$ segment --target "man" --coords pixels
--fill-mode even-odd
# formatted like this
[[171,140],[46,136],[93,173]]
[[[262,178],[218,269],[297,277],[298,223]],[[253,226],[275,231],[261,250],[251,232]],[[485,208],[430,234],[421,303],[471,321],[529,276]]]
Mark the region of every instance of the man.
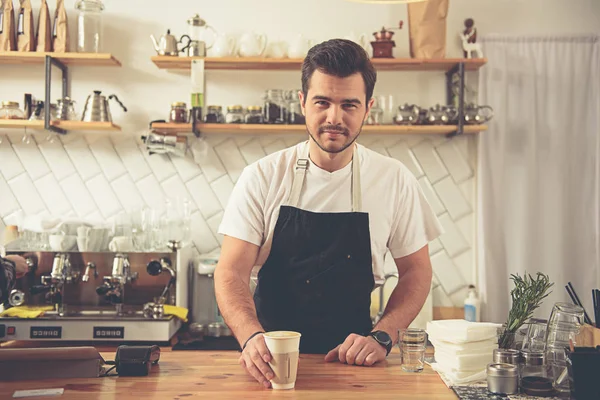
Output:
[[[215,274],[216,296],[221,313],[243,348],[240,362],[257,381],[268,387],[273,374],[268,364],[270,355],[261,332],[276,330],[291,330],[301,332],[300,352],[326,354],[325,360],[358,365],[372,365],[385,359],[397,337],[397,330],[408,326],[419,312],[429,293],[432,273],[427,244],[439,235],[441,229],[414,176],[398,161],[369,150],[355,142],[372,105],[376,73],[365,51],[353,42],[345,40],[331,40],[311,48],[302,67],[302,91],[299,95],[309,137],[308,141],[268,156],[246,167],[232,193],[219,230],[224,236],[220,258]],[[384,315],[374,328],[370,316],[370,295],[376,284],[383,284],[383,260],[388,248],[398,267],[399,281],[389,300]],[[249,286],[253,266],[261,266],[253,300]]]

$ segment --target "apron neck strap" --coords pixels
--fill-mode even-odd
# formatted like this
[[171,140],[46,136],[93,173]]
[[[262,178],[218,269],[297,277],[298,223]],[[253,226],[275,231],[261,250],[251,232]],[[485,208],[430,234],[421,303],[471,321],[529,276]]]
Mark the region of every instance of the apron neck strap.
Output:
[[[293,207],[298,207],[300,196],[305,179],[307,170],[310,164],[309,157],[309,144],[307,141],[302,151],[301,157],[297,159],[295,167],[295,172],[293,180],[292,189],[287,204]],[[362,208],[361,183],[360,180],[360,165],[358,153],[358,146],[354,143],[354,148],[352,162],[352,212],[361,212]]]

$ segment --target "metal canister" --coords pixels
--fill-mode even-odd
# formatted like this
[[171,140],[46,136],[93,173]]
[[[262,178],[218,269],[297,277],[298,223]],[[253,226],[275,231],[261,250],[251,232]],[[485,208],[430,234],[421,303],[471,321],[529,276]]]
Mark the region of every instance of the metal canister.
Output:
[[508,395],[518,393],[518,367],[514,365],[501,363],[492,363],[487,366],[487,377],[488,391],[495,394]]
[[493,349],[493,363],[510,364],[516,366],[520,365],[520,353],[518,350],[508,349]]

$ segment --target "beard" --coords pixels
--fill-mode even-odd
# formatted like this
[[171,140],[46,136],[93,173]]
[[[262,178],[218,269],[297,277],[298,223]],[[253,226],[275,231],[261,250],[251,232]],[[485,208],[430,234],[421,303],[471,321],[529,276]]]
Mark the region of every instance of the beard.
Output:
[[[316,136],[312,133],[307,125],[306,127],[309,135],[321,150],[328,153],[333,154],[341,153],[355,142],[362,130],[363,123],[356,134],[352,135],[347,128],[334,125],[326,125],[320,126]],[[335,140],[331,140],[326,137],[326,132],[333,132],[338,133],[339,137]]]

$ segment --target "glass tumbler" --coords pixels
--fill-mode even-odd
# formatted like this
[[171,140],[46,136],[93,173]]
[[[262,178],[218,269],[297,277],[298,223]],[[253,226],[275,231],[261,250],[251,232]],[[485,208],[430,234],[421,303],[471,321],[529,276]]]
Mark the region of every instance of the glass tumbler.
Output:
[[84,53],[100,53],[102,50],[102,12],[105,8],[101,0],[81,0],[76,3],[75,7],[78,11],[77,22],[77,52]]
[[398,330],[398,343],[402,360],[402,370],[406,372],[420,372],[423,370],[425,361],[425,354],[427,343],[427,333],[422,329],[407,328],[409,329]]
[[546,346],[546,336],[548,320],[543,319],[531,318],[528,323],[528,327],[526,335],[524,339],[522,349],[531,351],[535,352],[544,351]]

